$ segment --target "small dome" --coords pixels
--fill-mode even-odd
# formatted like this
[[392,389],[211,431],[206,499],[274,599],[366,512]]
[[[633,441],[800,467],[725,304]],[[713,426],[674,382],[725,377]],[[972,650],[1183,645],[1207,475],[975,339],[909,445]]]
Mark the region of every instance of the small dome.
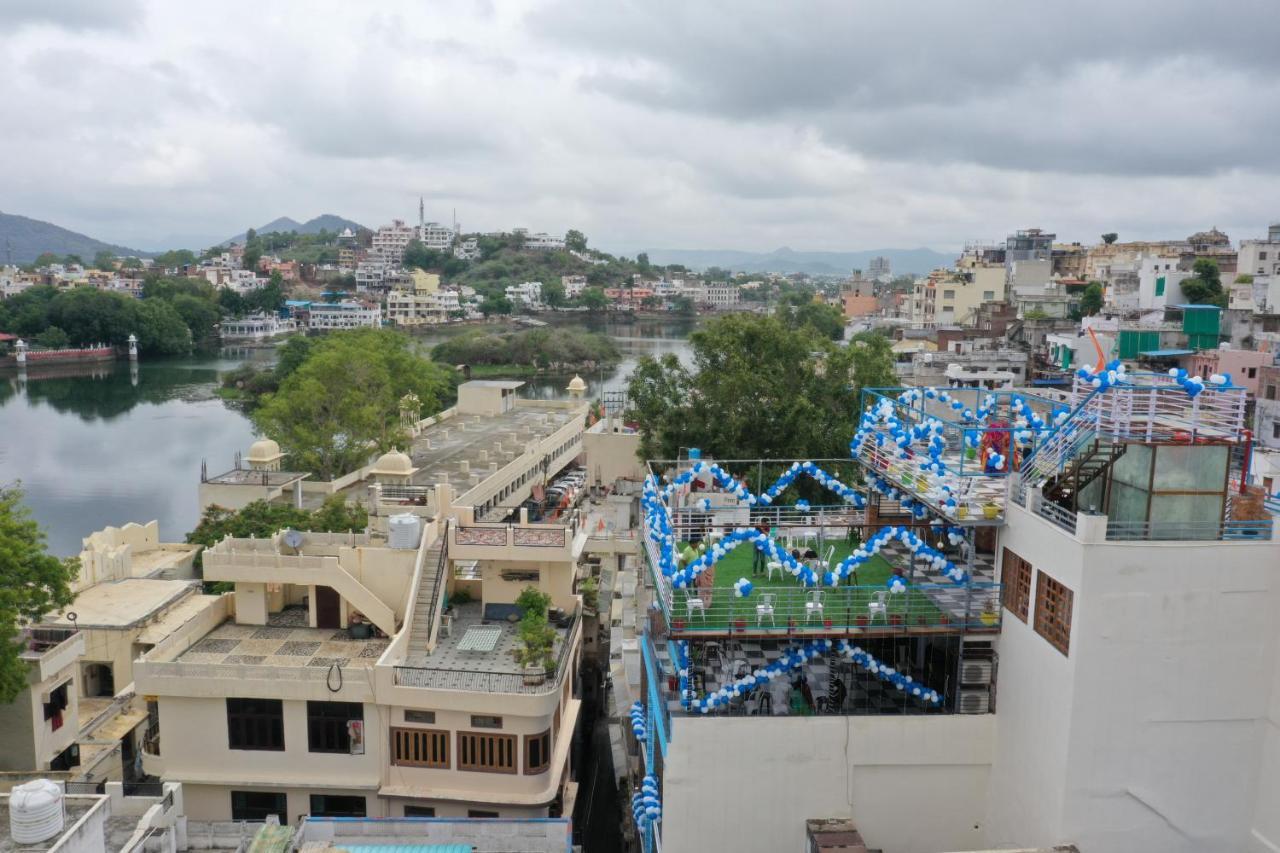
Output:
[[278,443],[273,440],[267,439],[262,439],[253,443],[249,449],[247,457],[247,461],[251,462],[270,462],[277,458],[281,455]]
[[392,450],[382,455],[375,464],[375,472],[382,474],[399,474],[408,475],[413,473],[413,466],[411,458],[407,455],[397,450]]
[[567,390],[573,392],[585,392],[587,389],[587,383],[579,376],[576,374],[567,387]]

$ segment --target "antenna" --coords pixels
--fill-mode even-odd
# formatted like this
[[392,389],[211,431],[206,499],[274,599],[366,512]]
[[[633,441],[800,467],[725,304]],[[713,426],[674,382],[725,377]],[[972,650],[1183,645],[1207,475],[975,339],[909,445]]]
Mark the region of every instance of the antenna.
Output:
[[425,226],[425,212],[424,197],[420,195],[419,214],[420,218],[420,222],[419,224],[420,230]]

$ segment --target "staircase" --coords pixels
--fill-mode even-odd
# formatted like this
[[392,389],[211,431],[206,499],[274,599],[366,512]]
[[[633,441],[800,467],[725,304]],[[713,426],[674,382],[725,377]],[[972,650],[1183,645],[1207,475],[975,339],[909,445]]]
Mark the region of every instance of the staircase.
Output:
[[[1083,449],[1056,475],[1048,480],[1043,487],[1043,497],[1073,511],[1079,511],[1079,496],[1088,486],[1111,468],[1115,461],[1124,455],[1128,445],[1123,443],[1106,443],[1094,438],[1092,443]],[[1105,498],[1099,505],[1106,506]]]
[[413,609],[408,651],[410,656],[427,655],[431,647],[433,630],[438,617],[448,561],[447,553],[448,527],[447,521],[445,527],[424,556],[423,571]]
[[1101,392],[1095,390],[1085,398],[1060,425],[1053,429],[1045,439],[1024,459],[1022,467],[1022,479],[1026,487],[1039,486],[1058,475],[1082,452],[1097,441],[1101,410]]

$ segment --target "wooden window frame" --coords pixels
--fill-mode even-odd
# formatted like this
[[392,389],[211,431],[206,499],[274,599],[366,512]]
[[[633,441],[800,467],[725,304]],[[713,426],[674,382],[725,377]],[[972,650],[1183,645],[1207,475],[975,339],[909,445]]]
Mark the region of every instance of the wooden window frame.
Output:
[[1035,631],[1065,656],[1069,656],[1070,636],[1074,593],[1070,588],[1038,569],[1036,583]]
[[[515,775],[519,773],[519,747],[517,734],[500,734],[489,731],[458,731],[456,741],[456,769],[460,771],[493,773]],[[490,742],[481,751],[487,750],[491,753],[501,745],[500,749],[510,756],[510,767],[474,761],[471,754],[486,740]]]
[[[552,731],[549,729],[539,734],[524,736],[524,775],[540,775],[550,771],[552,760]],[[542,754],[542,763],[539,767],[534,764],[532,752],[535,746],[540,746]]]
[[351,754],[351,740],[348,723],[353,720],[364,721],[363,703],[307,700],[306,704],[308,743],[308,751],[312,753],[337,754]]
[[1005,546],[1003,550],[1001,579],[1002,583],[1002,605],[1011,613],[1026,624],[1030,614],[1031,590],[1033,575],[1033,568],[1032,564]]
[[[391,737],[391,765],[437,769],[450,769],[450,739],[448,730],[401,727],[392,727],[390,731]],[[414,754],[426,757],[414,759]]]
[[[226,697],[225,705],[228,739],[228,748],[232,750],[263,751],[286,751],[282,700],[233,697]],[[245,702],[265,703],[266,706],[276,708],[275,714],[262,711],[248,712],[241,710],[232,710],[232,704]],[[268,732],[269,737],[260,739],[258,735]],[[265,728],[261,731],[254,731],[260,726]],[[263,746],[268,740],[273,742]],[[236,744],[238,734],[240,743]]]

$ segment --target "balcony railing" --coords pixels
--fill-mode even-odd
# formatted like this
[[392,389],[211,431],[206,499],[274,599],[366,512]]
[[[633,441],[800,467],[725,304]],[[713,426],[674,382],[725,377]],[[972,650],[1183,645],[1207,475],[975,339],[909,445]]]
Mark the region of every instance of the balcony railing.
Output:
[[74,640],[78,633],[78,629],[72,628],[55,628],[29,628],[22,631],[26,646],[22,657],[33,658],[39,658],[63,645]]
[[1269,518],[1263,520],[1227,521],[1140,521],[1128,522],[1114,521],[1108,522],[1106,536],[1109,541],[1174,541],[1178,540],[1197,541],[1202,540],[1217,541],[1270,541],[1273,535],[1273,520]]
[[998,629],[1001,621],[1001,584],[974,581],[967,585],[921,583],[909,584],[906,591],[892,594],[883,586],[844,586],[817,590],[777,588],[754,592],[749,598],[737,598],[731,588],[675,590],[671,606],[671,631],[682,636],[743,632],[772,635],[816,634],[897,631],[927,629],[941,631]]

